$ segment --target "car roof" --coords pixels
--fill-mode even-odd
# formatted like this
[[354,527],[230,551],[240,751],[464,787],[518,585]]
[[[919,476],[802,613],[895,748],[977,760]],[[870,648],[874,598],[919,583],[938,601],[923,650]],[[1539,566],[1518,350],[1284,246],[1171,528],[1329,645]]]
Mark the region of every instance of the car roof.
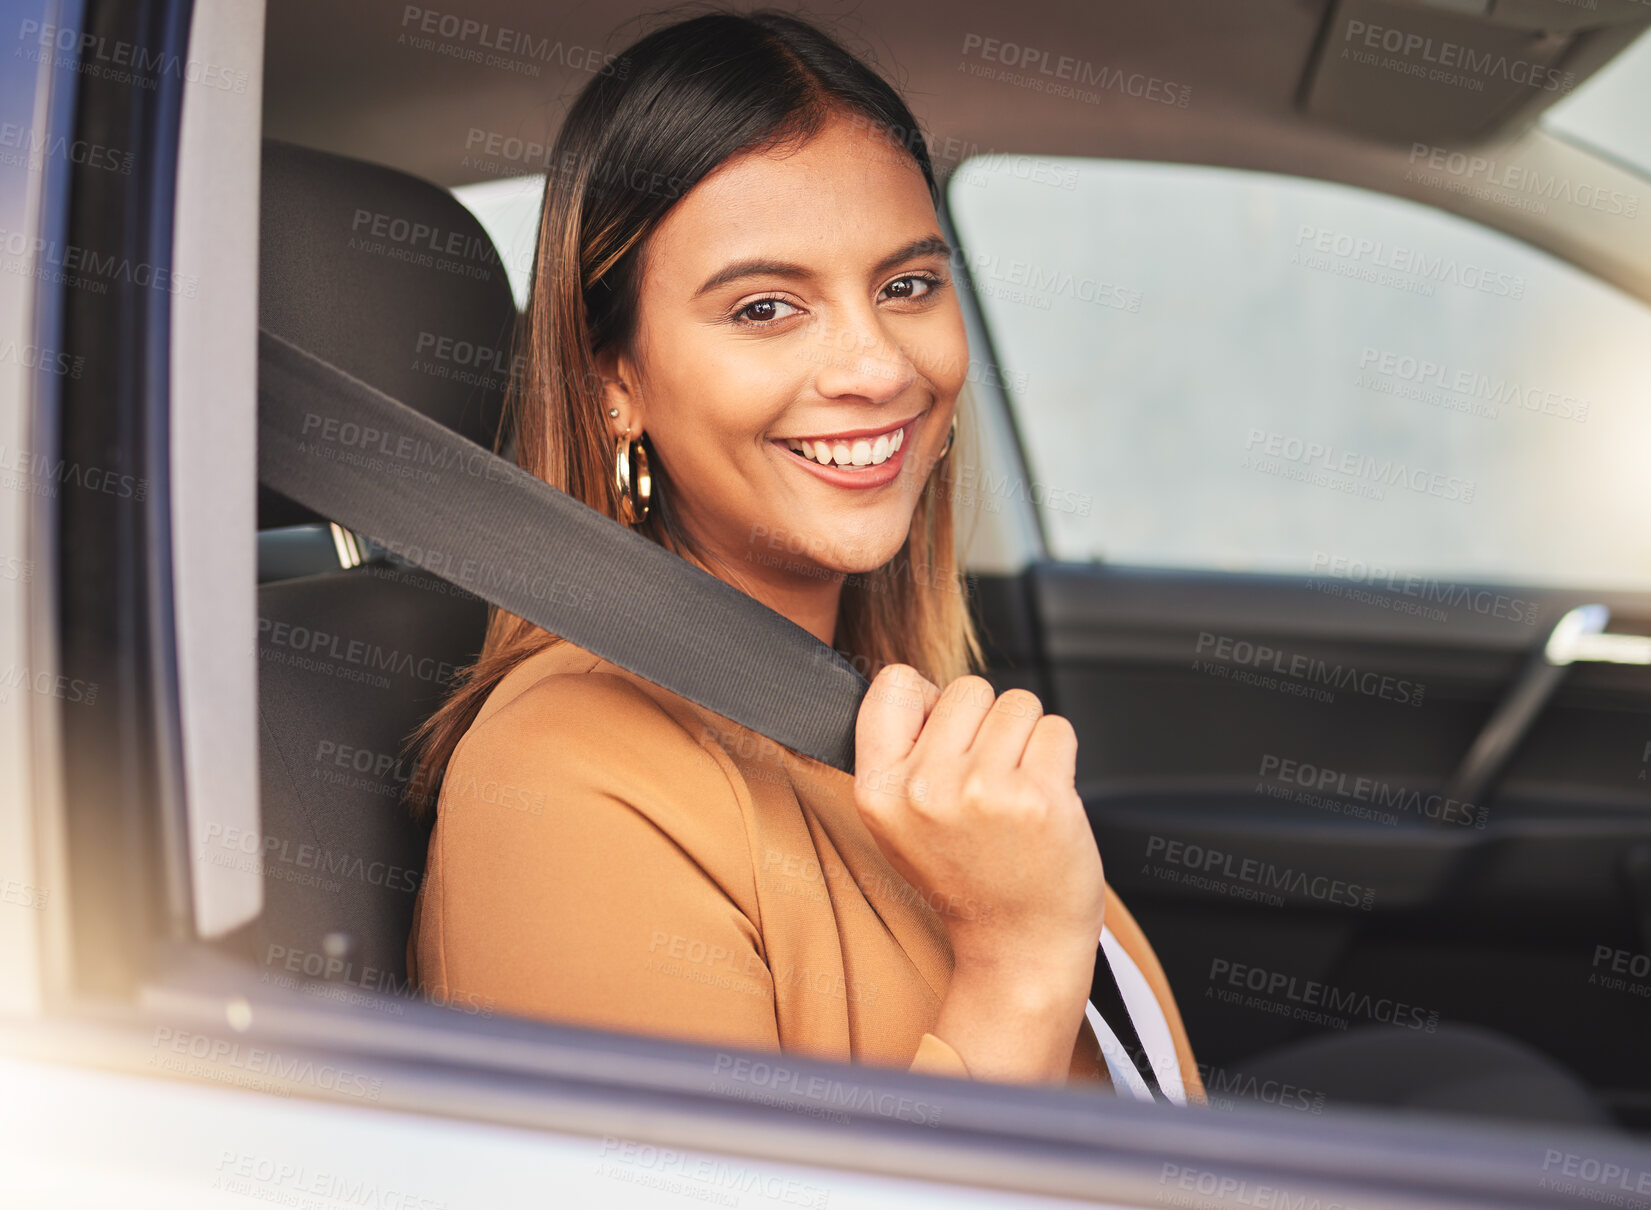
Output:
[[[901,87],[946,169],[972,154],[1013,153],[1198,163],[1309,176],[1413,198],[1523,239],[1651,301],[1651,224],[1635,216],[1615,224],[1583,205],[1515,206],[1492,190],[1443,190],[1413,170],[1418,148],[1467,151],[1604,190],[1645,191],[1645,179],[1536,125],[1540,114],[1623,49],[1651,22],[1651,10],[1627,0],[1601,0],[1587,12],[1558,0],[1504,2],[1495,19],[1463,16],[1464,3],[1322,0],[1156,0],[1150,3],[1071,4],[1068,0],[1025,0],[1006,11],[997,0],[919,0],[867,8],[837,0],[808,6],[807,15],[877,62]],[[393,0],[356,0],[343,11],[330,0],[285,0],[268,8],[264,131],[271,137],[394,166],[450,187],[506,174],[477,168],[477,146],[488,137],[549,143],[570,100],[602,61],[672,15],[628,0],[597,7],[557,0],[474,0],[440,9]],[[1346,32],[1380,22],[1429,39],[1504,49],[1571,74],[1564,90],[1535,88],[1496,72],[1448,95],[1394,71],[1353,70],[1346,63]],[[1079,100],[1043,89],[1064,55],[1095,87]],[[1142,97],[1141,83],[1186,90],[1183,105]],[[970,66],[1006,72],[1006,60],[1028,67],[1012,79],[981,78]],[[1031,74],[1045,77],[1038,86],[1015,86]]]

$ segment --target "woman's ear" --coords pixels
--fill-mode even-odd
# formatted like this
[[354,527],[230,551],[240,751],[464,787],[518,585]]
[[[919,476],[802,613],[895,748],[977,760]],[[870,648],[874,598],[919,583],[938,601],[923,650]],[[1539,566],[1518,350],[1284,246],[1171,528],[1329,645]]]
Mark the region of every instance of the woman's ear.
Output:
[[601,400],[605,422],[611,435],[616,441],[628,431],[633,439],[645,432],[646,417],[633,363],[623,354],[616,350],[604,350],[595,356],[596,367],[601,379]]

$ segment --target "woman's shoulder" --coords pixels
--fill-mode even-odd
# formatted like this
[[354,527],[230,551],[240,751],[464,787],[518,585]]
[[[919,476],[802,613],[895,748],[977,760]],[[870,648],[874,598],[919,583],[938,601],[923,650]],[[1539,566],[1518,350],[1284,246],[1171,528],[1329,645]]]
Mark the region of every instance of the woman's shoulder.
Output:
[[[454,751],[443,783],[442,802],[462,794],[480,776],[532,795],[550,795],[564,804],[582,795],[617,799],[647,813],[675,817],[686,802],[703,816],[740,815],[747,796],[737,768],[698,711],[685,700],[564,639],[525,659],[499,682]],[[718,799],[728,805],[721,813],[712,805]]]
[[702,738],[669,694],[585,651],[553,649],[525,659],[500,682],[451,755],[442,779],[422,905],[419,969],[451,979],[476,978],[500,988],[500,1003],[560,1007],[567,1016],[595,1021],[631,1020],[641,1010],[632,1005],[616,1019],[601,998],[625,982],[620,975],[571,990],[556,980],[605,947],[624,953],[613,959],[634,976],[667,926],[707,936],[724,926],[753,937],[759,916],[750,793],[720,748]]

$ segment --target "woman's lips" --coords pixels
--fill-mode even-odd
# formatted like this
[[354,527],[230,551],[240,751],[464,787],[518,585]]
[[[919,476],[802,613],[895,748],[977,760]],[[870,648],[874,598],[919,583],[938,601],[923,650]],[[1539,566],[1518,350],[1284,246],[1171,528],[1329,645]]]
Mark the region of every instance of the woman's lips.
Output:
[[[918,417],[900,424],[883,429],[818,438],[774,439],[773,444],[781,450],[783,456],[804,470],[833,485],[850,488],[873,488],[892,481],[899,475]],[[852,457],[854,444],[867,441],[874,451],[878,438],[888,437],[891,451],[883,462],[844,466],[823,464],[792,449],[791,443],[812,445],[821,441],[833,447],[840,458],[844,446]],[[900,443],[898,448],[892,448],[896,440]]]

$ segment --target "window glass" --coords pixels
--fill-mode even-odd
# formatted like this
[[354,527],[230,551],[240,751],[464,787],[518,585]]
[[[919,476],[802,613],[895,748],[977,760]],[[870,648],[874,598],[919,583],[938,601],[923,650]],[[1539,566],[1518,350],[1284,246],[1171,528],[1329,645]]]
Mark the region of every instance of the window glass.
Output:
[[1651,307],[1525,243],[1427,206],[1326,182],[1249,171],[1137,162],[982,157],[963,166],[949,189],[958,233],[1014,404],[1055,558],[1283,574],[1324,569],[1338,559],[1401,574],[1537,584],[1651,589]]
[[1651,175],[1651,123],[1645,122],[1645,114],[1651,110],[1651,35],[1642,35],[1577,90],[1545,111],[1540,123],[1543,128],[1573,142],[1594,148],[1629,166],[1641,175]]
[[529,175],[477,183],[453,188],[453,195],[474,214],[492,239],[506,273],[519,309],[526,309],[546,179],[543,175]]

